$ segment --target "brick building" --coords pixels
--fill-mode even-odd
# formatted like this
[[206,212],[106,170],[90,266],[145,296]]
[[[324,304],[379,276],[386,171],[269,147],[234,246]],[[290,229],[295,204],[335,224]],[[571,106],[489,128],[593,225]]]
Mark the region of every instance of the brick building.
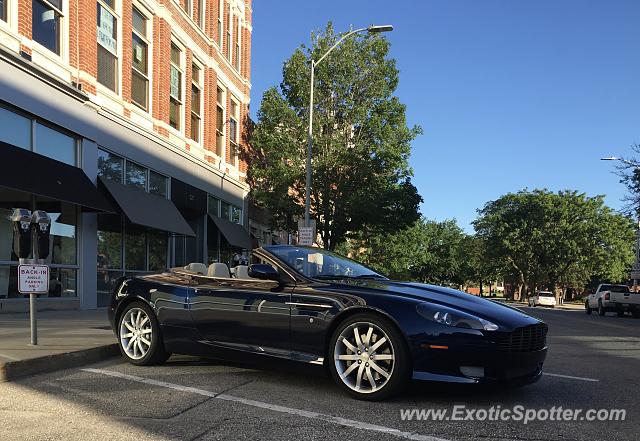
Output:
[[[243,129],[249,106],[252,17],[251,0],[0,0],[0,150],[4,159],[0,172],[18,169],[39,174],[38,180],[0,179],[0,312],[27,308],[15,287],[17,258],[11,249],[11,225],[7,217],[13,208],[44,209],[52,215],[50,294],[42,302],[50,307],[91,308],[105,305],[111,283],[122,274],[142,273],[195,262],[226,261],[233,252],[249,247],[246,165],[239,154],[243,148]],[[85,176],[73,181],[75,169],[81,169]]]

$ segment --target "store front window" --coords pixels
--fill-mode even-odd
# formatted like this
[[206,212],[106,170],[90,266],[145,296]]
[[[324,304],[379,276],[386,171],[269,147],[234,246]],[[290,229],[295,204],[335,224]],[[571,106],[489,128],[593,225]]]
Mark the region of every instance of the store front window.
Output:
[[107,215],[99,214],[98,219],[98,236],[97,277],[98,307],[108,306],[109,298],[115,282],[118,278],[124,275],[145,274],[143,273],[162,271],[168,267],[168,233],[136,226],[117,215]]
[[[125,275],[162,271],[168,267],[169,233],[132,224],[122,215],[111,215],[99,214],[98,219],[98,255],[97,260],[98,272],[97,276],[98,306],[102,307],[108,305],[110,294],[118,278]],[[149,193],[166,198],[168,193],[168,177],[105,150],[98,149],[98,173],[101,178],[141,189]]]

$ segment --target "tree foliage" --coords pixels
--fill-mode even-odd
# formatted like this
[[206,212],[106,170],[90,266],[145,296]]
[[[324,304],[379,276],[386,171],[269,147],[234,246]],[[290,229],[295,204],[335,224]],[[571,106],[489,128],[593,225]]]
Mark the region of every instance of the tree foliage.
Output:
[[[620,164],[617,167],[617,173],[620,178],[620,183],[624,184],[627,189],[627,193],[624,198],[625,205],[623,208],[624,212],[637,218],[640,219],[640,160],[636,157],[632,158],[621,158]],[[633,153],[640,156],[640,145],[637,144],[632,146]]]
[[[422,201],[411,181],[412,171],[409,166],[410,143],[422,130],[418,127],[408,128],[405,115],[405,106],[393,95],[398,83],[398,72],[394,60],[388,57],[389,43],[383,36],[360,34],[347,39],[316,67],[313,143],[313,178],[311,194],[311,216],[316,219],[323,246],[331,250],[352,233],[362,231],[384,233],[410,225],[418,218],[418,205]],[[251,147],[247,152],[249,167],[248,175],[254,199],[272,211],[274,227],[291,231],[296,229],[296,221],[304,212],[306,146],[311,58],[316,60],[339,39],[330,23],[323,32],[313,35],[311,49],[301,45],[284,64],[282,82],[279,89],[273,87],[265,92],[250,141]]]
[[452,284],[459,285],[466,284],[465,275],[469,273],[466,248],[470,245],[469,238],[457,224],[455,220],[447,220],[439,222],[421,218],[406,229],[394,233],[355,238],[340,246],[340,251],[349,255],[391,278],[399,280],[408,280],[447,285]]
[[537,287],[552,289],[563,287],[583,288],[593,277],[615,282],[628,279],[628,271],[634,259],[634,226],[630,219],[606,207],[602,196],[589,197],[574,191],[563,191],[555,193],[545,190],[524,191],[510,193],[488,203],[479,212],[479,217],[474,223],[477,234],[486,244],[486,255],[489,260],[500,264],[514,275],[518,285],[533,290]]

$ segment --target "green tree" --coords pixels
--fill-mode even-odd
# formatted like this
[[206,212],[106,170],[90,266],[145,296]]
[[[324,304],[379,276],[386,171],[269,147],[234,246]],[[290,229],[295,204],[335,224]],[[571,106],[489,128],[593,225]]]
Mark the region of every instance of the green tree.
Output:
[[525,287],[530,291],[540,288],[582,288],[594,277],[602,277],[614,283],[627,279],[629,269],[633,261],[634,230],[632,220],[605,207],[603,196],[588,197],[574,191],[564,191],[553,193],[546,190],[523,191],[514,194],[510,193],[488,203],[479,212],[479,217],[474,223],[477,234],[487,245],[487,257],[498,265],[502,265],[512,274],[519,288],[518,293]]
[[463,247],[466,236],[454,220],[447,220],[439,222],[421,218],[412,225],[403,230],[388,234],[380,234],[357,238],[353,238],[339,247],[339,251],[358,260],[393,279],[404,280],[413,280],[428,283],[460,285],[464,283],[461,274],[466,257],[463,252]]
[[[355,35],[344,41],[316,68],[313,145],[313,179],[311,195],[311,214],[316,220],[323,247],[332,249],[350,235],[363,231],[376,234],[399,230],[413,223],[418,217],[418,205],[422,201],[411,181],[412,171],[408,164],[411,142],[422,130],[418,127],[408,128],[405,115],[405,106],[393,95],[398,83],[398,72],[394,60],[388,57],[389,43],[382,35]],[[283,64],[283,79],[279,89],[274,87],[265,92],[258,114],[258,121],[251,134],[250,147],[246,153],[249,164],[248,178],[255,200],[273,212],[273,226],[293,232],[296,228],[295,222],[304,212],[306,143],[311,58],[317,59],[339,38],[329,23],[324,31],[312,36],[312,48],[301,46]]]

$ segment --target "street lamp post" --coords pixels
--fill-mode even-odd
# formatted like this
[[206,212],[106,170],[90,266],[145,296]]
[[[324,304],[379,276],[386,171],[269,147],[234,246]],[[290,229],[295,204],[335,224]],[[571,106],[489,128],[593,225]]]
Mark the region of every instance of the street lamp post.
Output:
[[333,50],[345,39],[357,33],[362,32],[377,33],[393,31],[393,25],[372,26],[366,28],[362,28],[351,31],[345,34],[326,52],[317,61],[311,60],[310,87],[309,116],[308,114],[309,122],[308,126],[307,147],[306,176],[305,201],[305,226],[310,228],[310,197],[312,173],[312,154],[313,140],[312,136],[313,124],[314,88],[314,75],[315,67]]
[[[636,276],[639,271],[640,273],[640,221],[638,225],[638,230],[636,230],[636,242],[635,259],[635,263],[632,272],[633,287],[633,291],[636,292],[637,290],[638,279]],[[619,161],[638,170],[640,169],[640,163],[628,160],[621,157],[610,156],[601,158],[601,160],[606,161]]]

